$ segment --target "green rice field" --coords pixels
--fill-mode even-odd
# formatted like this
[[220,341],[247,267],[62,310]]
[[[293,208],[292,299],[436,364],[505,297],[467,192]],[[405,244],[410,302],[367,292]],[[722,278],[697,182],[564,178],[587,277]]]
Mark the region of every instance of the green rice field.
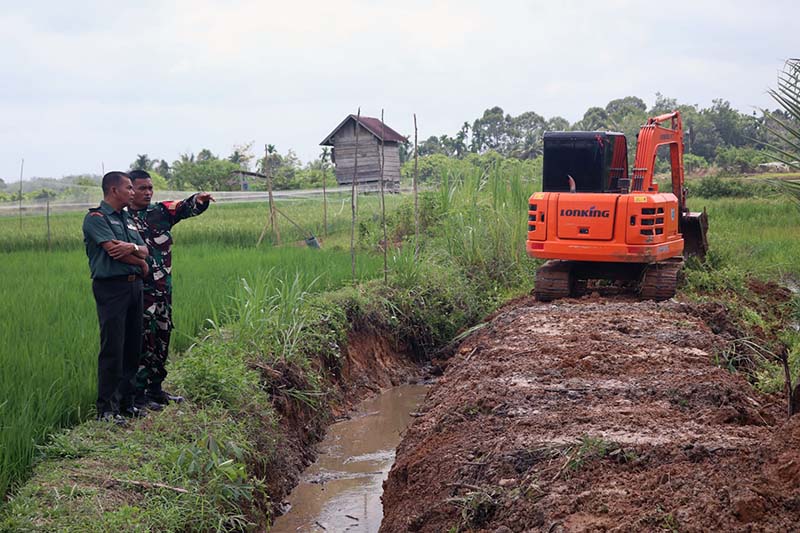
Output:
[[690,198],[689,205],[692,210],[701,210],[705,205],[709,219],[709,245],[712,253],[716,254],[727,264],[734,265],[750,273],[773,279],[780,279],[788,276],[795,280],[800,279],[800,211],[795,203],[784,197],[751,199],[747,198],[720,198],[714,199]]
[[[91,415],[96,387],[96,359],[100,341],[87,260],[83,248],[81,229],[83,213],[67,213],[51,217],[52,250],[48,252],[44,217],[23,217],[21,233],[17,217],[0,218],[0,247],[3,259],[0,263],[0,369],[0,483],[0,495],[4,494],[12,483],[25,477],[36,452],[35,446],[56,428],[71,425]],[[268,278],[274,281],[299,274],[308,281],[318,278],[313,290],[323,290],[351,282],[351,261],[349,249],[350,201],[343,207],[340,199],[329,204],[330,238],[323,237],[321,200],[278,203],[279,208],[300,224],[309,228],[324,242],[321,251],[305,247],[302,233],[283,219],[279,220],[283,246],[274,246],[269,234],[259,248],[255,246],[268,212],[263,204],[214,205],[203,215],[179,223],[173,231],[176,243],[173,254],[175,330],[173,334],[172,354],[185,349],[208,324],[207,320],[222,313],[242,279]],[[357,276],[363,280],[381,273],[382,257],[360,251],[357,260]],[[366,219],[378,212],[378,198],[373,196],[361,198],[360,215]],[[396,203],[398,198],[389,198],[386,203]]]

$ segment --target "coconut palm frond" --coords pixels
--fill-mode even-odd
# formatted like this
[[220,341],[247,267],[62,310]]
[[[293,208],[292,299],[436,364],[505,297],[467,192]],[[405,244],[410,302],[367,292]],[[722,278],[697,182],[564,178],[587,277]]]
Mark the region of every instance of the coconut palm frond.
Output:
[[[800,168],[800,128],[794,123],[800,119],[800,58],[793,58],[786,61],[783,70],[778,76],[778,86],[774,89],[769,89],[768,93],[778,104],[792,121],[788,121],[778,117],[766,110],[763,114],[773,122],[766,128],[783,146],[778,146],[773,143],[766,144],[767,151],[778,160],[794,168]],[[800,181],[779,180],[774,179],[769,181],[790,198],[800,207]]]
[[793,201],[798,209],[800,209],[800,182],[796,181],[784,180],[771,178],[771,179],[766,180],[779,191],[786,195],[789,199]]
[[776,123],[778,127],[768,125],[764,126],[783,140],[795,145],[800,145],[800,128],[792,124],[777,117],[772,113],[765,111],[764,114],[771,120]]
[[[786,164],[792,167],[800,169],[800,163],[797,159],[797,153],[800,152],[800,148],[793,150],[793,145],[784,147],[778,146],[772,143],[762,142],[761,144],[766,148],[770,155],[781,162]],[[783,141],[783,137],[777,136]],[[773,129],[769,131],[774,133]]]

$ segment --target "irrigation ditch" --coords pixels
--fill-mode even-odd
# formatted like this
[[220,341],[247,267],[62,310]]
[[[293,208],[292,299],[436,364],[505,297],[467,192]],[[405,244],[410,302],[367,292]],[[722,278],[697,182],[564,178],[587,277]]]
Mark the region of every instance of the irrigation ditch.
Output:
[[[331,421],[341,419],[367,396],[371,402],[358,408],[351,421],[334,425],[320,447],[309,441],[309,448],[321,453],[319,461],[301,475],[310,455],[294,467],[291,479],[300,485],[293,495],[280,501],[297,507],[275,522],[276,531],[491,532],[615,530],[619,531],[792,530],[800,505],[800,425],[796,418],[787,420],[782,395],[758,393],[744,372],[723,361],[744,331],[723,303],[642,302],[626,295],[606,297],[595,295],[543,305],[526,296],[512,301],[490,315],[459,344],[434,359],[424,358],[384,330],[351,333],[342,369],[335,382],[341,396]],[[402,438],[385,440],[366,451],[358,433],[368,419],[396,409],[398,404],[373,399],[380,390],[426,379],[434,381],[418,407],[407,401],[392,432],[402,430]],[[776,284],[750,280],[750,290],[776,309],[790,301],[790,293]],[[399,440],[395,457],[390,448]],[[382,432],[380,423],[369,431]]]

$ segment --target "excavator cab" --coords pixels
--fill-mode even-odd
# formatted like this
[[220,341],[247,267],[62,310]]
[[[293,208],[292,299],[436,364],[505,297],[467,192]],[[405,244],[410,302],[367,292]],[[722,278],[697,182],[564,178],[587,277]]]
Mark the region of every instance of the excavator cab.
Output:
[[628,171],[626,138],[623,134],[612,132],[547,132],[544,136],[543,192],[571,192],[569,178],[573,179],[575,186],[575,192],[602,193],[610,192],[619,193],[621,186],[627,186]]

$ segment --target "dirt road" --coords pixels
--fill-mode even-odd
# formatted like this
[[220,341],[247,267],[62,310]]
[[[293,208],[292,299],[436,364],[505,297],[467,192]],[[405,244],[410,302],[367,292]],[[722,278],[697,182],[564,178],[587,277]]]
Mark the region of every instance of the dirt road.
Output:
[[416,420],[399,446],[396,462],[385,485],[383,532],[418,531],[619,531],[797,530],[800,508],[800,416],[787,423],[780,398],[761,396],[739,375],[715,366],[715,355],[727,344],[699,317],[698,309],[682,304],[595,299],[540,304],[528,299],[502,309],[487,327],[465,341],[448,364],[447,372],[427,397]]

